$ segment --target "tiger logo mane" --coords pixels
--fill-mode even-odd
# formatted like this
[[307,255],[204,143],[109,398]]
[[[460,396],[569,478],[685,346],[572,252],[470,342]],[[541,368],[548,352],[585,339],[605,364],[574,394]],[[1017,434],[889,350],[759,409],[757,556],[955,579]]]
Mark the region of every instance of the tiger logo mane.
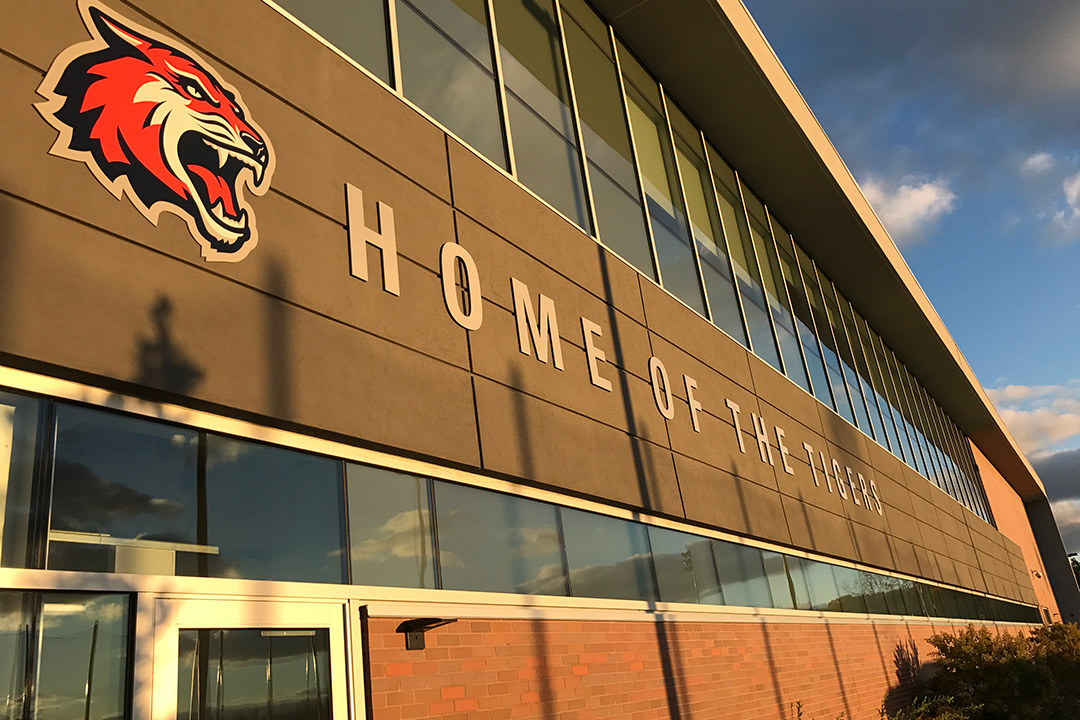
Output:
[[119,199],[125,196],[155,226],[162,211],[183,217],[207,261],[240,262],[258,243],[255,217],[243,190],[262,196],[269,189],[276,155],[262,130],[251,118],[239,93],[193,51],[113,13],[95,0],[79,0],[79,11],[92,39],[67,48],[56,57],[37,91],[46,100],[35,105],[44,119],[60,133],[49,153],[85,163],[97,179]]

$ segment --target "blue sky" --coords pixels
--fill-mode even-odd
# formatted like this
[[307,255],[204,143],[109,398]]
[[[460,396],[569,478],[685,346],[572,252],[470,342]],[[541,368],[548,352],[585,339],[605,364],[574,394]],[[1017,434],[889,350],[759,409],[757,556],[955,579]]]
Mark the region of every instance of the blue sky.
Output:
[[1080,138],[1080,4],[1072,0],[974,0],[946,2],[939,0],[743,0],[867,196],[1001,414],[1043,478],[1069,550],[1080,550]]

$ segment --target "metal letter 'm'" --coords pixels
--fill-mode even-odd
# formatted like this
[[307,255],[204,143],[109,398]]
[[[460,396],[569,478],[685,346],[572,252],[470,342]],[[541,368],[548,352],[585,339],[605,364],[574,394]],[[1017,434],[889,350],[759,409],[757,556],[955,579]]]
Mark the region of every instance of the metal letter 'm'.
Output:
[[560,370],[564,369],[562,350],[554,303],[552,299],[539,293],[539,319],[534,312],[530,300],[529,288],[516,278],[511,277],[512,293],[515,311],[520,352],[525,355],[531,355],[534,347],[537,359],[544,363],[548,362],[548,350],[549,344],[552,352],[554,366]]

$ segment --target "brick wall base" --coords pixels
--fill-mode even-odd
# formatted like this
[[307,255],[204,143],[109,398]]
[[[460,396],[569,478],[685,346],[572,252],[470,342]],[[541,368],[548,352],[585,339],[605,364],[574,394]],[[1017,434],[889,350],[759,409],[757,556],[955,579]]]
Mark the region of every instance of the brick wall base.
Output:
[[931,671],[931,648],[925,641],[931,634],[957,626],[790,623],[679,623],[498,620],[462,620],[428,633],[425,651],[405,651],[404,636],[394,631],[401,619],[372,618],[368,625],[373,720],[406,720],[410,718],[467,718],[471,720],[501,720],[515,718],[586,720],[617,718],[624,720],[791,720],[797,716],[793,704],[801,701],[805,720],[875,720],[884,699],[891,709],[911,692],[898,682],[897,653],[909,657],[913,642],[923,674]]

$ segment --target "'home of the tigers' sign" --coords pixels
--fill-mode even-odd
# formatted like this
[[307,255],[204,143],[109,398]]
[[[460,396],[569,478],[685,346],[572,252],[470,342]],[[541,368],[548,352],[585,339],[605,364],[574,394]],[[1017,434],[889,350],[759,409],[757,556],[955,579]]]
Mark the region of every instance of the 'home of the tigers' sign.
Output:
[[[378,203],[377,231],[365,225],[362,192],[352,185],[346,185],[350,274],[365,282],[369,280],[368,245],[379,251],[383,290],[395,296],[401,293],[393,209],[382,202]],[[518,351],[560,371],[565,368],[555,300],[540,292],[534,305],[532,290],[517,277],[509,277]],[[446,311],[454,322],[468,331],[477,331],[483,325],[482,278],[475,260],[462,245],[448,241],[441,246],[439,264],[442,294]],[[809,465],[813,483],[868,511],[885,514],[876,483],[822,451],[804,442],[801,448]],[[786,431],[753,412],[744,417],[738,404],[726,397],[723,412],[729,413],[734,428],[735,444],[741,454],[749,453],[741,430],[748,419],[757,450],[760,461],[774,467],[778,464],[789,475],[797,474],[788,459],[792,451],[785,443]],[[704,407],[698,396],[698,382],[687,374],[680,374],[689,410],[687,419],[678,420],[673,396],[671,375],[661,358],[652,355],[647,362],[656,411],[668,421],[689,421],[694,432],[702,432],[699,417]],[[579,320],[590,383],[597,390],[611,393],[613,385],[605,376],[606,354],[601,326],[583,315]]]

